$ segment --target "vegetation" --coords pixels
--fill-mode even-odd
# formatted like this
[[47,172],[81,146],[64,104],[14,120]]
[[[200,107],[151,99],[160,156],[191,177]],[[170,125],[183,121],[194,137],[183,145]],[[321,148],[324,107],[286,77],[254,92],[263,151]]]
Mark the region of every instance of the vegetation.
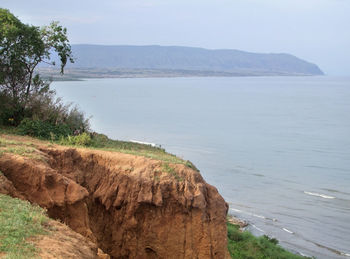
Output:
[[71,132],[68,126],[64,124],[62,124],[54,125],[46,121],[38,120],[33,120],[28,118],[24,118],[26,119],[23,119],[18,127],[18,133],[23,134],[21,135],[26,135],[38,137],[44,139],[57,139],[57,137],[62,136],[68,136]]
[[[166,163],[182,164],[194,170],[199,171],[190,161],[182,159],[172,154],[166,152],[164,148],[132,142],[109,139],[106,135],[95,133],[88,133],[86,132],[75,136],[69,135],[66,137],[62,137],[58,139],[54,137],[50,139],[51,143],[43,141],[39,142],[43,145],[44,144],[51,146],[55,144],[65,145],[77,147],[83,147],[92,149],[96,149],[115,152],[119,152],[138,156],[142,156],[153,159],[162,161]],[[0,155],[3,153],[14,153],[37,159],[43,159],[38,150],[34,151],[28,148],[35,147],[37,146],[32,142],[38,142],[40,139],[29,139],[26,141],[15,141],[7,139],[12,138],[11,135],[21,135],[22,131],[17,128],[0,126],[0,134],[4,135],[0,139]],[[24,152],[13,152],[15,147]]]
[[245,231],[241,231],[239,226],[227,222],[228,234],[228,247],[230,254],[233,259],[301,259],[307,257],[300,256],[292,253],[284,249],[278,245],[278,241],[274,238],[270,238],[266,235],[259,237],[255,237],[249,232]]
[[33,258],[36,256],[37,250],[33,244],[28,241],[29,238],[37,235],[46,233],[43,226],[48,220],[44,210],[40,207],[31,205],[29,202],[13,198],[6,195],[0,194],[0,254],[5,253],[4,258],[8,259],[13,258],[19,259],[23,258]]
[[[186,161],[166,152],[160,147],[110,139],[106,135],[89,132],[89,124],[83,113],[76,108],[62,103],[60,99],[55,97],[55,91],[50,90],[50,81],[44,80],[36,71],[37,66],[42,62],[54,65],[56,63],[50,61],[50,56],[54,52],[58,55],[61,63],[60,70],[62,75],[67,61],[73,62],[71,48],[66,35],[67,31],[56,22],[52,22],[49,26],[39,27],[24,24],[6,9],[0,9],[0,133],[7,133],[27,135],[41,139],[51,140],[52,143],[75,146],[81,146],[121,152],[146,157],[163,161],[162,171],[170,175],[178,181],[183,180],[169,163],[183,164],[192,169],[199,171],[190,161]],[[33,206],[28,202],[0,194],[0,254],[4,253],[7,258],[24,258],[35,257],[37,251],[32,243],[27,240],[33,236],[46,233],[43,226],[48,219],[45,214],[43,209],[37,206]],[[232,258],[272,258],[287,259],[302,258],[287,251],[278,246],[278,241],[265,236],[257,238],[247,232],[240,232],[239,227],[228,223],[228,247]],[[4,153],[11,153],[36,159],[42,159],[38,146],[32,142],[18,141],[0,137],[0,156]],[[159,176],[155,176],[155,180],[159,180]]]
[[62,137],[61,138],[59,142],[60,144],[64,145],[89,146],[92,144],[92,140],[90,134],[89,134],[85,132],[79,135],[73,136]]
[[62,135],[66,136],[75,132],[83,132],[88,129],[88,120],[84,119],[84,114],[75,107],[71,108],[71,105],[64,105],[59,98],[55,98],[55,91],[50,89],[50,81],[42,79],[36,70],[37,66],[41,63],[47,63],[55,66],[55,62],[50,62],[51,54],[55,53],[59,56],[60,62],[60,71],[63,75],[65,65],[68,61],[73,62],[72,54],[70,45],[66,35],[67,31],[56,22],[52,22],[49,26],[40,27],[24,24],[10,12],[8,10],[0,8],[0,125],[21,126],[21,133],[43,138],[54,135],[58,138]]
[[[35,137],[48,140],[60,144],[103,149],[122,152],[130,154],[143,156],[164,161],[168,163],[180,163],[197,170],[191,162],[183,160],[173,155],[166,153],[164,149],[156,147],[123,141],[112,140],[104,135],[89,132],[89,123],[82,112],[75,107],[63,104],[60,99],[55,97],[55,92],[50,89],[50,81],[45,80],[35,71],[39,63],[46,63],[54,66],[56,62],[49,62],[53,51],[57,54],[61,62],[60,71],[63,75],[65,65],[68,61],[73,62],[71,48],[66,35],[67,31],[56,22],[52,22],[49,26],[39,27],[24,24],[7,10],[0,8],[0,125],[7,132]],[[19,150],[12,148],[2,149],[1,153],[10,152],[24,155],[30,152],[22,147]]]
[[27,142],[11,140],[1,137],[0,138],[0,156],[5,153],[9,153],[16,154],[22,156],[31,158],[37,160],[44,160],[44,158],[41,154],[39,150],[36,149],[34,144],[31,142]]
[[178,181],[180,182],[184,180],[177,174],[177,173],[173,167],[172,167],[167,163],[163,163],[162,168],[162,170],[172,176]]

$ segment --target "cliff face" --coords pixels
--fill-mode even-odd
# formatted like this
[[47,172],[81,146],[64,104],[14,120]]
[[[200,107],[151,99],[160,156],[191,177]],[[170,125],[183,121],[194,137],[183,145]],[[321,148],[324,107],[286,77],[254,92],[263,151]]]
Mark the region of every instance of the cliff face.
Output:
[[182,165],[175,165],[140,157],[118,153],[59,147],[49,148],[42,146],[40,149],[46,161],[40,161],[11,154],[3,154],[0,158],[0,169],[8,180],[7,185],[8,192],[25,198],[46,208],[50,217],[61,220],[77,232],[87,237],[113,258],[228,258],[226,221],[227,205],[214,187],[206,183],[199,173]]

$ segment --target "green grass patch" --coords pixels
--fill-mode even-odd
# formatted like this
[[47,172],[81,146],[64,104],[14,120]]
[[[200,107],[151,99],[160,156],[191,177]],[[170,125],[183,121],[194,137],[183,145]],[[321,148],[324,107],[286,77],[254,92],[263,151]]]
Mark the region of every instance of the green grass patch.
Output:
[[15,141],[0,137],[0,155],[4,154],[5,153],[10,153],[14,154],[28,157],[36,159],[41,159],[41,156],[36,153],[36,150],[33,143]]
[[[200,171],[189,161],[184,160],[172,154],[168,153],[164,149],[160,147],[156,147],[149,145],[131,142],[127,141],[113,140],[107,137],[106,135],[94,133],[86,146],[89,148],[110,151],[114,151],[134,155],[138,156],[142,156],[153,159],[162,161],[167,163],[182,164],[197,171]],[[62,144],[66,144],[63,141]]]
[[[175,155],[168,153],[164,149],[160,147],[156,147],[149,145],[131,142],[127,141],[113,140],[109,138],[104,134],[92,133],[83,133],[76,136],[61,136],[59,140],[57,140],[56,135],[48,137],[46,140],[50,141],[57,144],[75,147],[83,147],[87,148],[94,149],[119,152],[133,155],[140,156],[162,161],[166,163],[182,164],[194,170],[199,171],[192,162],[180,158]],[[21,133],[14,127],[0,127],[0,134],[5,134],[20,135]],[[0,147],[8,145],[15,144],[26,145],[23,143],[15,142],[11,143],[4,140],[2,143],[3,138],[0,138]],[[25,154],[29,152],[24,152],[21,154]],[[44,138],[38,138],[42,140]]]
[[4,138],[0,137],[0,147],[4,147],[13,145],[17,145],[30,147],[34,147],[34,144],[29,142],[30,143],[26,142],[23,142],[11,140]]
[[234,225],[230,223],[227,223],[228,235],[228,249],[232,258],[235,259],[303,259],[308,258],[301,256],[297,255],[290,252],[278,245],[278,240],[269,237],[265,235],[260,237],[256,237],[249,232],[245,231],[241,231],[238,225]]
[[177,173],[174,168],[173,168],[167,163],[163,163],[162,166],[162,170],[172,176],[178,181],[183,181],[183,180]]
[[28,238],[38,235],[47,233],[43,226],[48,220],[44,210],[40,207],[31,205],[29,202],[16,199],[6,195],[0,194],[0,253],[4,253],[6,254],[4,258],[8,259],[13,258],[19,259],[22,258],[35,258],[38,251],[32,243],[28,242]]
[[16,127],[10,126],[6,126],[0,125],[0,134],[8,134],[19,135],[19,131]]

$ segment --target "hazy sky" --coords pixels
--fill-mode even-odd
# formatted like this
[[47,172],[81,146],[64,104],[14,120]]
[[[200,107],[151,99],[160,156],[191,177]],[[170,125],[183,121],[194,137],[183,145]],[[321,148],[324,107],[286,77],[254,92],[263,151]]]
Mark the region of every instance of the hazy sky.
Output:
[[332,75],[350,75],[350,0],[92,0],[79,1],[75,0],[0,0],[0,7],[8,9],[24,22],[36,25],[44,25],[53,20],[59,20],[68,30],[71,43],[147,45],[173,45],[203,47],[213,49],[236,49],[254,52],[275,53],[289,53],[318,64],[325,73]]

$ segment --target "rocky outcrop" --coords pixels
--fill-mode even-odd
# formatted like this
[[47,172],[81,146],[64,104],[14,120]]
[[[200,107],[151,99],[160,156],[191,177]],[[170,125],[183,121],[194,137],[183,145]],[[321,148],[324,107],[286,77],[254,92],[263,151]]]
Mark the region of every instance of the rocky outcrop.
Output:
[[59,147],[51,148],[41,147],[41,151],[46,155],[46,161],[33,161],[32,159],[9,154],[5,154],[0,157],[0,169],[13,185],[17,192],[25,198],[46,208],[50,217],[61,220],[77,232],[87,237],[113,258],[227,258],[226,221],[227,205],[214,187],[206,183],[198,172],[183,165],[177,165],[121,153]]

